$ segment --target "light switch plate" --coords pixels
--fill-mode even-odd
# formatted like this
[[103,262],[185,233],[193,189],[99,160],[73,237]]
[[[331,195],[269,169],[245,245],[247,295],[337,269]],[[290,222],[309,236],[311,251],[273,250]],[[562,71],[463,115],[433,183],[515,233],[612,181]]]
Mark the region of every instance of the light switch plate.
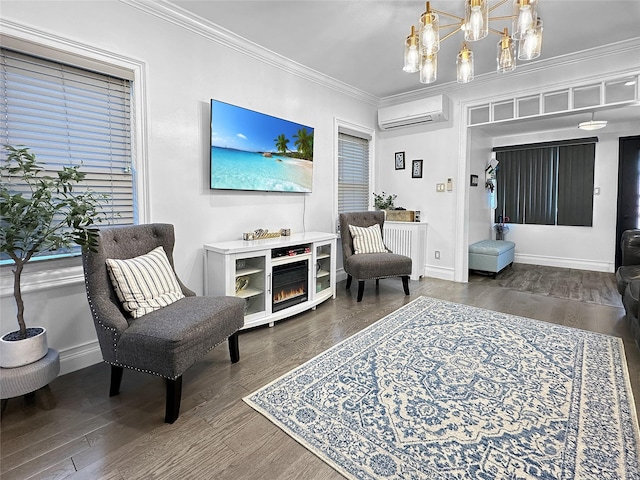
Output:
[[445,184],[443,183],[437,183],[436,186],[436,191],[439,192],[444,192],[445,190]]

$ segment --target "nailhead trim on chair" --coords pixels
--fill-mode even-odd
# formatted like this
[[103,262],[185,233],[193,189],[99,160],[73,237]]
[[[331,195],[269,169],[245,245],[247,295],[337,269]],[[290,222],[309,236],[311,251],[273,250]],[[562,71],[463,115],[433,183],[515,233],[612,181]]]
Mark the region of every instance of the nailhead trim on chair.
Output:
[[[110,362],[106,361],[104,362],[117,367],[126,368],[140,372],[150,374],[164,378],[174,380],[181,375],[174,376],[173,378],[158,373],[153,371],[142,369],[124,364],[119,363],[115,362]],[[212,346],[205,354],[207,354],[216,347],[227,341],[229,337],[227,337],[220,342]]]
[[[93,318],[96,320],[103,329],[113,332],[115,336],[114,341],[117,339],[118,332],[116,328],[106,326],[99,318],[94,306],[92,300],[89,290],[88,281],[85,275],[85,288],[87,293],[88,301]],[[117,343],[113,343],[113,352],[114,356],[117,356]],[[83,256],[83,264],[86,262]]]

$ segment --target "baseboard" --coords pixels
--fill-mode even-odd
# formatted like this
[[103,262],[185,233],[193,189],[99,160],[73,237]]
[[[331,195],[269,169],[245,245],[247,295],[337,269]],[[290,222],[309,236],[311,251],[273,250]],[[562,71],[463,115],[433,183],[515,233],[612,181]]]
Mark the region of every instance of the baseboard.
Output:
[[425,271],[425,276],[445,280],[451,281],[455,281],[455,272],[453,268],[439,267],[434,266],[430,265],[427,265]]
[[103,360],[98,340],[60,351],[60,375],[62,375],[99,363]]
[[605,262],[577,259],[544,256],[521,254],[516,253],[514,257],[514,262],[517,263],[546,266],[594,271],[610,273],[615,273],[615,268],[613,262]]

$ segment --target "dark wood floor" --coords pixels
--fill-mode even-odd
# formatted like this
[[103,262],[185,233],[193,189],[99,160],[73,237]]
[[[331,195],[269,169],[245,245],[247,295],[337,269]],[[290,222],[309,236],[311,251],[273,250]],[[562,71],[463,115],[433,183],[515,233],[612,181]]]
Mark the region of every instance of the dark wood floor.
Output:
[[181,416],[174,425],[164,424],[164,383],[160,378],[126,370],[120,396],[108,398],[109,367],[101,363],[53,380],[48,390],[39,391],[33,404],[28,404],[20,397],[9,402],[1,423],[1,478],[6,480],[31,478],[134,479],[340,479],[340,475],[244,403],[241,398],[419,296],[424,295],[621,337],[624,342],[637,411],[640,397],[640,352],[630,335],[615,287],[614,274],[515,265],[494,279],[473,274],[467,284],[431,279],[410,282],[411,295],[405,298],[400,279],[382,280],[377,292],[373,282],[368,283],[362,303],[355,302],[356,287],[351,293],[346,291],[344,282],[338,284],[338,299],[324,303],[315,310],[278,323],[274,328],[257,328],[240,334],[241,361],[230,365],[226,344],[219,346],[185,374]]

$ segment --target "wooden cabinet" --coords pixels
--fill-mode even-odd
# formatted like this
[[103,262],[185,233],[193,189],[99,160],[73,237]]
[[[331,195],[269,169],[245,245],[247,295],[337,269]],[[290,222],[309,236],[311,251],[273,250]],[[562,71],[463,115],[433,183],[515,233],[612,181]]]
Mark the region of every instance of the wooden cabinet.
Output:
[[246,300],[244,329],[266,324],[272,326],[276,321],[315,307],[320,303],[330,298],[335,298],[336,268],[336,234],[311,232],[270,239],[247,241],[242,240],[204,244],[205,295],[232,295]]

